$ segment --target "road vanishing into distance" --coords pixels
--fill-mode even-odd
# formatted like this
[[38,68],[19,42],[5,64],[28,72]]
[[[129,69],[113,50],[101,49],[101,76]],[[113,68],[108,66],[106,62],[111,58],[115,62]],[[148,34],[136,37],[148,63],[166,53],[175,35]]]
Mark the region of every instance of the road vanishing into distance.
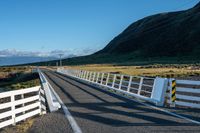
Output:
[[[121,96],[93,86],[84,83],[73,79],[67,76],[59,74],[55,72],[48,70],[42,70],[47,79],[68,109],[72,116],[83,133],[141,133],[148,132],[163,133],[165,132],[170,133],[179,132],[184,133],[186,132],[191,133],[196,132],[200,132],[200,126],[184,119],[179,118],[162,111],[155,109],[150,106],[146,106],[136,101],[130,100]],[[44,123],[40,121],[36,122],[33,126],[32,132],[46,132],[51,133],[59,132],[72,133],[73,131],[68,120],[66,118],[63,111],[59,109],[59,111],[55,113],[51,113],[46,119]]]

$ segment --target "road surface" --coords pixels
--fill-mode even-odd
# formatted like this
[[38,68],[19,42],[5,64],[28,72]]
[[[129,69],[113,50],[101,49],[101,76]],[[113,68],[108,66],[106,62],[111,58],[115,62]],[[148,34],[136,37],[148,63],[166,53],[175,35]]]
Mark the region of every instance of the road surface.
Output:
[[[71,78],[57,73],[52,71],[43,70],[44,74],[49,82],[62,100],[72,115],[79,126],[83,133],[133,133],[156,132],[161,133],[165,132],[169,133],[174,132],[179,132],[184,133],[186,132],[191,133],[196,132],[200,132],[200,126],[185,120],[176,117],[163,112],[141,104],[137,102],[132,101],[107,91],[82,83]],[[49,119],[46,124],[47,129],[48,128],[48,132],[54,132],[57,130],[55,128],[60,129],[58,130],[71,133],[73,131],[69,125],[64,127],[63,121],[56,120],[55,122],[56,126],[52,127],[55,129],[50,130],[52,126],[47,126],[52,124],[53,119]],[[70,122],[64,122],[64,123],[68,124]],[[45,129],[42,130],[45,132]],[[61,110],[61,114],[63,113]]]

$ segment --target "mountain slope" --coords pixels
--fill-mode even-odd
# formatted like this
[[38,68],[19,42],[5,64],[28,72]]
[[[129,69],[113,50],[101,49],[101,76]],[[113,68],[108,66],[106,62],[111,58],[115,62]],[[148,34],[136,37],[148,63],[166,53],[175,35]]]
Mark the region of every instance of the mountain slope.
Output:
[[112,40],[106,47],[95,54],[120,54],[135,53],[132,55],[139,56],[149,57],[168,56],[172,57],[179,56],[200,56],[200,2],[194,8],[184,11],[175,12],[159,14],[147,17],[136,22],[132,24],[119,35]]

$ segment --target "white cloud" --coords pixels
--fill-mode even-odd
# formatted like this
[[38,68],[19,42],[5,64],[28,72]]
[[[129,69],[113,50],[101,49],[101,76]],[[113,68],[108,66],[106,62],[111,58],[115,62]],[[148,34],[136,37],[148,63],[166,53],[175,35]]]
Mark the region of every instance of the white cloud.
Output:
[[0,57],[10,57],[14,56],[17,57],[15,56],[22,57],[59,57],[59,54],[63,54],[63,57],[68,57],[79,56],[88,55],[93,53],[97,51],[97,49],[87,48],[83,49],[75,49],[59,50],[53,50],[48,52],[34,51],[22,51],[14,49],[8,49],[0,50]]

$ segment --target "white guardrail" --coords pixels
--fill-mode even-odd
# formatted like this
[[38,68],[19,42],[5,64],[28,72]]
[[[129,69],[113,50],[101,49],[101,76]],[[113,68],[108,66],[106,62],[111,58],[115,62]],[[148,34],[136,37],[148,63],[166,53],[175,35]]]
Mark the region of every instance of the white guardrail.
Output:
[[57,97],[56,99],[54,88],[53,90],[53,88],[49,83],[45,76],[44,75],[40,70],[41,69],[37,69],[37,71],[39,74],[39,75],[43,89],[44,89],[46,98],[47,99],[47,103],[49,108],[49,111],[52,112],[56,111],[60,108],[61,108],[60,102],[59,104]]
[[48,82],[43,73],[38,69],[37,71],[39,75],[41,82],[41,86],[30,88],[18,90],[3,92],[0,93],[0,128],[2,128],[9,125],[14,125],[18,122],[26,119],[30,117],[34,116],[38,114],[45,114],[46,112],[46,102],[47,104],[50,112],[57,111],[61,106],[55,96],[55,92],[52,87]]
[[158,106],[162,106],[164,103],[164,99],[165,95],[162,91],[167,89],[167,84],[168,82],[166,78],[152,78],[136,76],[123,75],[115,74],[108,73],[94,72],[79,70],[70,70],[58,69],[57,72],[64,74],[95,84],[115,90],[131,96],[132,96],[151,102],[157,105]]
[[39,85],[36,87],[18,90],[4,92],[0,93],[0,128],[10,125],[15,125],[16,123],[26,119],[33,116],[40,114],[45,114],[46,112],[46,108],[44,104],[45,104],[44,92]]
[[170,84],[166,95],[167,99],[167,103],[174,106],[178,105],[179,106],[189,107],[196,108],[200,108],[200,81],[183,80],[176,80],[176,93],[175,95],[176,99],[174,103],[173,103],[171,99],[172,99],[172,84]]
[[172,79],[160,78],[159,77],[153,78],[134,76],[115,74],[109,73],[95,72],[80,70],[74,70],[59,68],[57,72],[82,80],[98,85],[112,89],[140,99],[156,104],[158,106],[162,106],[165,104],[169,104],[174,106],[181,106],[195,108],[200,108],[200,81],[182,80],[176,80],[176,93],[175,95],[176,99],[174,103],[172,103],[172,93],[171,89],[172,89],[171,83]]

